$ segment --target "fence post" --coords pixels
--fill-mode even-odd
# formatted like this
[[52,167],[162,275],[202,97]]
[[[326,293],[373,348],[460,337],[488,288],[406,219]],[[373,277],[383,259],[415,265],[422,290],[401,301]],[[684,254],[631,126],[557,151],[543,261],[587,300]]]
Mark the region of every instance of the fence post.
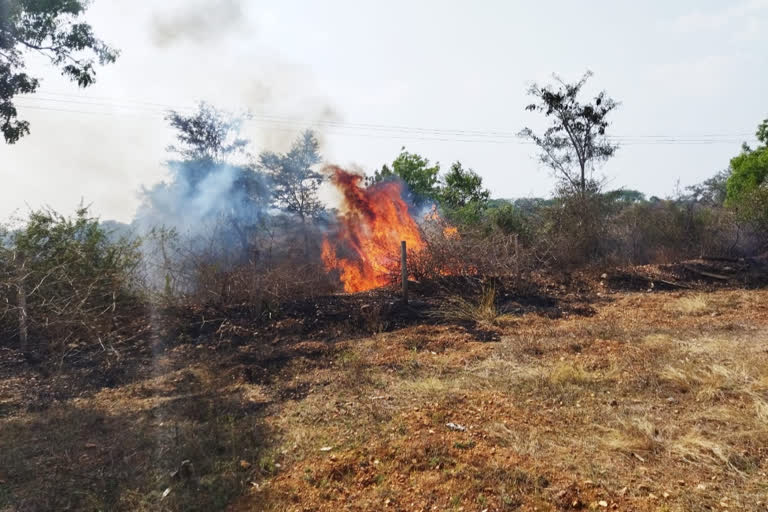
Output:
[[19,320],[19,330],[20,348],[22,352],[26,354],[28,349],[28,329],[27,314],[26,293],[24,285],[25,269],[23,254],[16,253],[17,267],[16,271],[17,285],[17,305],[19,313],[18,322]]
[[406,241],[401,241],[401,254],[402,290],[403,300],[406,305],[408,302],[408,282],[407,259],[407,252]]

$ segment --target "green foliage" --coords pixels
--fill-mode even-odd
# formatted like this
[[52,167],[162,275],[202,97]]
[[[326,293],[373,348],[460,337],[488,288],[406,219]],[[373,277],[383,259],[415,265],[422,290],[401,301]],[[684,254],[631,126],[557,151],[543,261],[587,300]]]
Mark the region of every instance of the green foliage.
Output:
[[381,170],[377,170],[368,181],[369,185],[389,179],[396,176],[403,180],[407,185],[412,197],[412,201],[417,204],[423,204],[438,198],[440,192],[438,184],[440,168],[439,163],[431,166],[429,160],[417,154],[408,152],[403,147],[401,152],[393,162],[391,168],[385,164]]
[[60,341],[86,337],[102,315],[114,312],[118,302],[131,293],[140,259],[137,240],[111,241],[109,235],[100,225],[98,220],[89,216],[87,208],[81,206],[73,217],[65,217],[51,210],[32,211],[23,226],[11,235],[1,250],[5,273],[0,281],[7,309],[17,306],[18,293],[24,293],[31,335],[44,339],[48,335]]
[[764,144],[753,150],[745,145],[740,155],[733,158],[730,163],[732,171],[727,183],[727,201],[729,205],[738,207],[740,203],[766,182],[768,177],[768,120],[764,120],[758,128],[757,139]]
[[95,66],[114,62],[119,54],[96,37],[90,25],[82,21],[82,17],[89,4],[87,0],[0,0],[0,128],[7,143],[14,143],[29,132],[29,122],[17,119],[18,113],[13,101],[15,95],[33,93],[39,88],[39,80],[26,73],[26,53],[36,52],[47,57],[52,65],[60,69],[63,75],[82,87],[89,87],[96,79]]
[[759,125],[756,134],[757,139],[765,146],[768,146],[768,118]]
[[761,239],[760,243],[765,244],[768,239],[768,118],[760,124],[756,133],[757,139],[763,144],[753,150],[745,144],[740,155],[730,160],[731,172],[727,180],[727,187],[726,204],[735,209],[738,220],[752,227],[757,237]]
[[259,167],[272,179],[273,196],[277,205],[290,213],[298,215],[303,222],[314,218],[324,211],[324,207],[317,194],[318,190],[324,179],[322,174],[312,168],[323,160],[319,152],[319,142],[312,131],[307,130],[296,140],[287,154],[279,154],[272,152],[263,152],[259,157]]
[[542,113],[551,120],[550,125],[542,135],[538,135],[530,128],[526,127],[520,132],[519,136],[532,140],[541,150],[539,158],[543,164],[553,169],[554,173],[567,185],[583,194],[587,193],[588,183],[595,164],[606,161],[615,154],[617,147],[606,138],[606,131],[609,125],[607,117],[619,105],[603,91],[599,93],[592,102],[584,104],[579,101],[580,91],[592,74],[589,70],[577,83],[568,84],[555,75],[556,85],[541,86],[535,83],[528,91],[537,101],[528,105],[525,110]]
[[471,169],[464,169],[458,160],[451,167],[449,171],[440,178],[440,185],[437,198],[443,212],[451,222],[464,225],[471,225],[481,223],[488,205],[490,192],[482,186],[483,178]]
[[473,203],[478,205],[485,206],[489,198],[490,194],[489,190],[483,188],[483,179],[471,169],[464,169],[461,163],[457,161],[453,164],[448,172],[442,176],[440,192],[440,202],[444,207],[455,208],[461,208]]
[[531,221],[530,217],[524,214],[522,210],[516,207],[512,203],[507,202],[489,209],[489,215],[492,225],[496,228],[507,234],[518,234],[521,238],[524,242],[529,239],[531,235]]
[[739,205],[737,209],[737,218],[741,221],[752,227],[761,244],[764,245],[768,243],[768,187],[762,186],[745,194],[740,198]]

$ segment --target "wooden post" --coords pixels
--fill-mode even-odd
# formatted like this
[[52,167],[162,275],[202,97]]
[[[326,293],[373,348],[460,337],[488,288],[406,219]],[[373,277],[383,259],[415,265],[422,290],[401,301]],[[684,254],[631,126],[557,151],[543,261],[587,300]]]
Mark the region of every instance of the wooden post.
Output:
[[23,256],[17,253],[17,304],[18,310],[20,350],[26,354],[28,350],[28,333],[27,314],[26,293],[24,283],[25,272]]
[[516,232],[514,239],[515,251],[515,273],[516,279],[519,283],[520,277],[519,254],[519,236]]
[[408,282],[407,259],[407,252],[406,241],[401,241],[401,256],[402,288],[403,301],[406,305],[408,302]]

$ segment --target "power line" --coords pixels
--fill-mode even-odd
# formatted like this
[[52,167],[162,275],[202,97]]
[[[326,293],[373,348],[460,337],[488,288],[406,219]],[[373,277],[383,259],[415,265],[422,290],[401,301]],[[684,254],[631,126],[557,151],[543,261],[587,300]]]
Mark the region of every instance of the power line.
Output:
[[[249,114],[245,122],[270,125],[275,129],[293,131],[297,128],[309,126],[323,128],[325,133],[330,135],[453,142],[507,144],[533,144],[529,141],[522,140],[516,133],[484,130],[458,130],[364,123],[355,123],[318,119],[305,119],[294,117],[264,114]],[[101,97],[84,97],[63,93],[44,93],[34,97],[22,97],[19,106],[35,110],[63,113],[116,116],[128,115],[137,117],[163,119],[169,111],[190,112],[195,110],[191,107],[177,107],[167,104]],[[732,144],[742,142],[749,134],[732,134],[676,135],[614,135],[607,138],[622,145],[687,145]],[[84,110],[77,108],[63,108],[47,105],[52,103],[64,106],[91,106],[98,110]],[[59,96],[51,98],[45,96]]]
[[[251,114],[250,118],[273,122],[275,121],[305,124],[309,123],[342,127],[397,131],[420,132],[434,134],[459,135],[466,135],[480,137],[518,138],[517,133],[492,131],[454,130],[386,125],[366,123],[352,123],[327,120],[309,120],[300,118],[261,114]],[[90,100],[82,101],[68,99],[37,97],[24,99],[71,104],[75,104],[122,109],[141,109],[164,114],[171,110],[180,111],[189,111],[194,109],[190,107],[180,107],[166,104],[135,101],[139,106],[116,102],[116,100],[103,97],[100,98],[109,100],[108,103]],[[708,142],[715,139],[727,138],[729,142],[735,137],[743,137],[751,135],[747,133],[737,133],[733,134],[703,134],[687,136],[673,135],[616,135],[608,137],[615,140],[662,139],[677,141],[681,140],[702,142]],[[63,96],[76,97],[80,100],[85,98],[61,93],[45,93]]]
[[[194,111],[196,107],[172,105],[164,103],[150,102],[125,98],[118,98],[99,96],[91,96],[85,97],[71,93],[53,92],[45,92],[26,99],[37,99],[49,101],[67,102],[108,106],[119,108],[138,108],[134,105],[141,105],[158,109],[167,112],[171,110],[178,111]],[[332,124],[342,124],[346,126],[395,129],[400,130],[419,130],[433,132],[462,133],[460,134],[492,135],[508,137],[517,137],[517,133],[498,131],[476,130],[453,130],[447,129],[425,128],[367,123],[352,123],[327,120],[321,120],[317,122]],[[690,139],[734,137],[752,137],[754,133],[743,132],[739,133],[726,133],[683,135],[646,134],[628,135],[616,135],[611,137],[616,139],[629,138],[677,138]],[[273,115],[261,114],[254,117],[300,122],[306,122],[306,119]],[[57,99],[46,99],[45,96],[57,96],[65,98],[73,98],[86,101],[77,101]],[[91,99],[104,100],[108,103],[95,102]]]

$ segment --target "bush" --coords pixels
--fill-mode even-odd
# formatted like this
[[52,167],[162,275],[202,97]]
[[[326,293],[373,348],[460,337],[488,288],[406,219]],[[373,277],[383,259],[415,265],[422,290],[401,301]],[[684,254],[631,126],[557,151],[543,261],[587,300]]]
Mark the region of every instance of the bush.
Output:
[[101,341],[111,328],[111,320],[123,303],[133,297],[137,268],[140,261],[138,242],[124,240],[110,241],[108,233],[100,227],[98,220],[89,216],[86,208],[80,208],[73,217],[65,217],[51,210],[33,211],[19,229],[5,236],[5,242],[0,250],[0,294],[4,302],[0,314],[0,329],[5,340],[19,339],[23,349],[45,351]]
[[750,232],[759,248],[764,249],[768,246],[768,185],[763,185],[748,193],[745,193],[739,204],[735,209],[738,220],[747,226]]
[[610,235],[612,241],[611,254],[613,260],[621,263],[642,264],[652,262],[665,262],[708,255],[722,255],[732,252],[738,236],[735,218],[729,210],[721,207],[704,205],[695,202],[676,200],[665,200],[646,203],[635,204],[618,212],[612,220]]

